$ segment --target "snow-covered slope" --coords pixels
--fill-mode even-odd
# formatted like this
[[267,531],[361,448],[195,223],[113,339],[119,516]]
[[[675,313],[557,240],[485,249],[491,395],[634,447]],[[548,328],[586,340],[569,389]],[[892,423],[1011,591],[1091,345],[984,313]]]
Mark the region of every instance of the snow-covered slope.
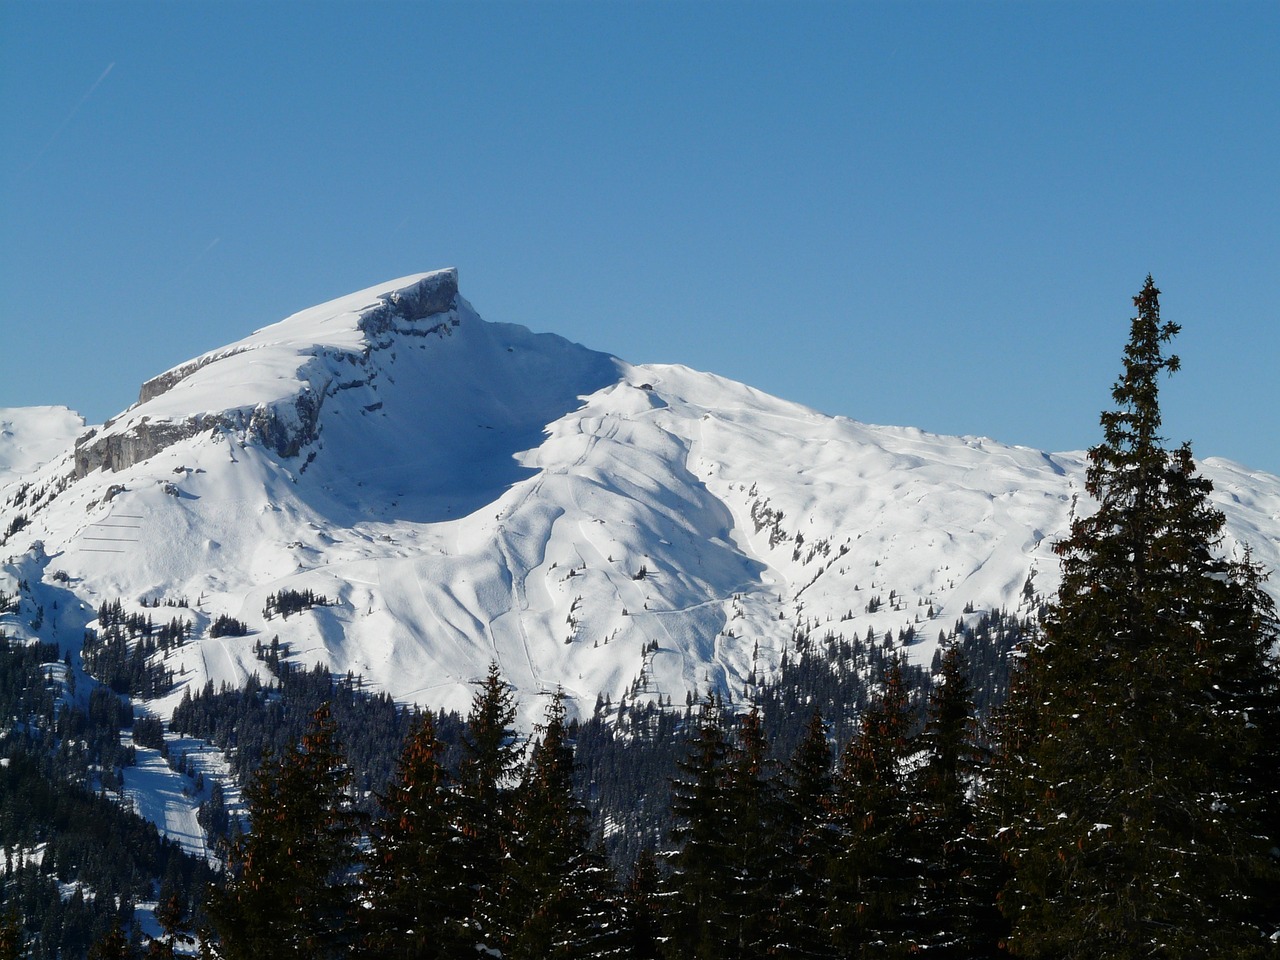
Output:
[[[539,695],[562,688],[587,712],[598,694],[683,701],[687,691],[715,688],[736,699],[776,667],[798,623],[845,635],[914,630],[910,656],[928,664],[938,635],[965,610],[1016,606],[1030,574],[1039,592],[1052,592],[1058,576],[1051,548],[1082,491],[1083,457],[832,418],[712,375],[670,365],[632,365],[552,336],[481,320],[457,291],[456,273],[445,271],[397,280],[297,314],[147,382],[135,406],[0,491],[2,530],[25,518],[7,542],[0,591],[28,582],[21,607],[0,622],[7,631],[76,641],[102,601],[120,599],[129,611],[158,600],[186,601],[197,639],[168,656],[180,682],[155,708],[165,714],[192,685],[240,681],[261,667],[253,648],[277,636],[295,660],[356,673],[400,699],[463,709],[491,658],[517,687],[528,718],[541,714]],[[1214,459],[1205,463],[1234,538],[1247,539],[1262,564],[1280,566],[1280,479]],[[312,591],[334,602],[284,618],[267,612],[268,597],[283,590]],[[247,622],[248,637],[209,637],[209,625],[221,613]]]
[[57,406],[19,408],[0,408],[0,489],[39,468],[64,452],[84,429],[84,421],[79,415],[65,407]]

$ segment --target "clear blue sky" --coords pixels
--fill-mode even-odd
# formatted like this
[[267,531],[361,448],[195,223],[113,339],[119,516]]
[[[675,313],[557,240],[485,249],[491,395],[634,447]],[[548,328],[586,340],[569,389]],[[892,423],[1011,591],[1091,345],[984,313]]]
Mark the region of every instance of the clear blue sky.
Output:
[[134,401],[141,380],[304,307],[406,273],[457,265],[464,293],[485,317],[554,332],[632,361],[686,362],[837,415],[1062,450],[1096,443],[1137,292],[1149,271],[1163,290],[1164,316],[1185,326],[1176,346],[1185,366],[1164,388],[1166,434],[1197,449],[1280,474],[1280,3],[1249,3],[240,3],[0,2],[0,406],[65,403],[98,422]]

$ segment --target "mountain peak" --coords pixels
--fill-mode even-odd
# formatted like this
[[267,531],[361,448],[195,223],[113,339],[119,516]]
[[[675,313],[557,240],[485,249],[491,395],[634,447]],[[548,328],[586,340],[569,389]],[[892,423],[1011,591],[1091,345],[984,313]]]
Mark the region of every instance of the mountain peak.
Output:
[[460,322],[457,270],[450,268],[396,279],[311,307],[257,331],[242,340],[187,361],[143,383],[137,403],[78,442],[74,464],[77,478],[101,467],[116,472],[148,458],[177,441],[211,429],[247,430],[285,457],[295,456],[313,437],[321,404],[335,377],[342,378],[341,365],[363,365],[373,352],[390,346],[396,337],[441,334]]

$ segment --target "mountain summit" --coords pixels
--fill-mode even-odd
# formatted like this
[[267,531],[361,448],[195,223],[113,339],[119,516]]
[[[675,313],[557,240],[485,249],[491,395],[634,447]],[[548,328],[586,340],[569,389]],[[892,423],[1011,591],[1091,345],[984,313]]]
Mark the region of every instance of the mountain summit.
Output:
[[[711,689],[738,700],[775,671],[798,631],[837,639],[892,634],[926,667],[940,634],[961,618],[1053,591],[1059,578],[1051,546],[1084,502],[1083,457],[832,418],[716,376],[673,365],[633,365],[554,336],[482,320],[460,294],[455,270],[398,279],[309,309],[145,382],[133,407],[40,459],[0,456],[0,532],[5,538],[0,590],[17,598],[0,623],[11,636],[78,638],[108,602],[140,615],[168,603],[190,624],[191,642],[157,654],[173,670],[175,685],[151,703],[162,714],[207,681],[237,685],[264,668],[256,652],[276,639],[292,661],[352,674],[404,701],[463,709],[488,662],[496,659],[532,717],[542,714],[539,695],[563,690],[576,709],[589,711],[598,696],[678,703]],[[1260,563],[1280,564],[1280,479],[1211,459],[1202,466],[1228,519],[1229,539],[1249,542]]]

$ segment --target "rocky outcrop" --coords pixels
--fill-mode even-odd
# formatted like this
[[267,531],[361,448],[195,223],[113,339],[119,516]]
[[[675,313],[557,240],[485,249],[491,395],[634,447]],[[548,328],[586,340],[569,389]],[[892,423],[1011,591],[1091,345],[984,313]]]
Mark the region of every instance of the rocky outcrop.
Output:
[[145,416],[125,431],[96,436],[90,433],[79,441],[74,453],[74,476],[80,478],[97,469],[118,472],[146,460],[175,443],[212,431],[229,431],[242,434],[246,442],[258,442],[285,458],[296,457],[301,449],[316,438],[323,394],[308,387],[291,400],[259,405],[249,412],[242,410],[203,414],[179,421],[152,422]]
[[[120,417],[107,423],[102,433],[88,433],[77,442],[74,458],[77,479],[97,469],[121,471],[151,457],[171,445],[211,430],[227,430],[242,435],[247,442],[259,442],[283,458],[292,458],[317,437],[321,407],[334,379],[333,362],[367,363],[370,348],[385,347],[398,335],[446,334],[457,324],[458,291],[456,270],[444,270],[425,277],[410,286],[382,296],[376,304],[360,312],[357,325],[369,342],[363,355],[317,353],[303,363],[297,374],[303,385],[294,397],[242,409],[201,413],[181,420],[152,421],[146,414],[126,426],[112,428],[149,401],[164,394],[201,369],[244,352],[246,347],[234,347],[193,360],[143,383],[137,405]],[[365,385],[367,378],[358,377],[337,387]]]
[[293,401],[259,405],[251,415],[248,428],[248,439],[255,439],[273,450],[282,458],[291,458],[297,456],[301,449],[316,438],[319,424],[319,416],[325,392],[312,390],[308,388],[296,396]]
[[171,445],[206,431],[229,425],[221,415],[208,415],[177,422],[150,422],[145,416],[127,431],[102,435],[88,435],[78,441],[74,453],[74,475],[78,479],[99,468],[115,472],[147,459]]
[[410,326],[401,332],[426,331],[420,322],[454,310],[457,305],[458,291],[456,270],[443,270],[425,277],[410,287],[389,294],[381,298],[381,303],[363,312],[359,322],[360,329],[373,337],[396,330],[402,323]]
[[140,389],[137,405],[141,405],[167,392],[180,382],[211,363],[219,361],[243,352],[244,347],[207,355],[174,368],[143,383]]

